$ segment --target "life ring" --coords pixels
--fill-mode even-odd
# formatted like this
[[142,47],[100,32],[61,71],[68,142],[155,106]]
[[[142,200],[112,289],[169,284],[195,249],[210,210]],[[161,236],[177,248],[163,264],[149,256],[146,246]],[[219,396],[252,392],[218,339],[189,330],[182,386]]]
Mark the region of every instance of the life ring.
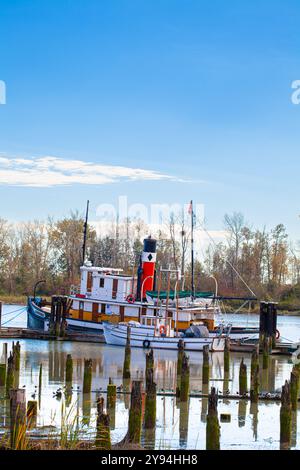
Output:
[[276,330],[276,334],[275,338],[278,340],[280,337],[280,332],[277,328]]
[[166,334],[166,329],[165,325],[160,325],[159,330],[160,335],[162,336],[162,334]]
[[150,341],[148,340],[144,340],[143,343],[143,347],[147,349],[149,349],[150,345]]
[[129,303],[134,303],[135,301],[135,297],[131,294],[130,294],[126,297],[126,301]]

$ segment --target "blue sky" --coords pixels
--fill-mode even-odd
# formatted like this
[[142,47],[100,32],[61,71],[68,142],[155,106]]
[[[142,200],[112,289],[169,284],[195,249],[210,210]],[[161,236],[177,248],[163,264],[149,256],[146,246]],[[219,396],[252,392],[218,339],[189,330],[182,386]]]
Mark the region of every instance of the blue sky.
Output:
[[116,203],[119,195],[127,195],[130,203],[185,203],[191,199],[204,205],[208,229],[222,229],[223,214],[241,210],[248,221],[259,227],[284,223],[293,238],[297,239],[300,225],[298,190],[300,169],[299,148],[300,107],[291,103],[291,83],[300,78],[300,5],[298,0],[237,0],[180,0],[50,0],[0,0],[0,79],[6,82],[8,103],[0,106],[0,184],[1,216],[10,220],[22,220],[67,214],[70,209],[84,209],[86,198],[91,200],[92,215],[99,203]]

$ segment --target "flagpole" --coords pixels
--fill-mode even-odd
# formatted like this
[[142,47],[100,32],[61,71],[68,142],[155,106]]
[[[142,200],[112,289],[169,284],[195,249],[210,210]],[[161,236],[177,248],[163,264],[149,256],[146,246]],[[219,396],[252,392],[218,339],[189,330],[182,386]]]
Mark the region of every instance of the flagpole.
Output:
[[194,275],[194,216],[193,205],[193,201],[191,201],[191,284],[192,296],[192,300],[194,300],[195,294]]

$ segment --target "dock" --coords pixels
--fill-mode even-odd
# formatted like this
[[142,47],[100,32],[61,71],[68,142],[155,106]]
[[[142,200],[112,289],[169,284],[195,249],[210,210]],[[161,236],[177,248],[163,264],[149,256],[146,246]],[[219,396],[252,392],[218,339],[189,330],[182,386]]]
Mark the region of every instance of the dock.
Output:
[[24,328],[12,327],[7,328],[3,327],[0,330],[0,339],[29,339],[44,340],[67,341],[87,342],[92,343],[105,343],[104,335],[99,335],[83,333],[71,332],[66,332],[65,337],[57,337],[53,335],[46,331],[36,330]]

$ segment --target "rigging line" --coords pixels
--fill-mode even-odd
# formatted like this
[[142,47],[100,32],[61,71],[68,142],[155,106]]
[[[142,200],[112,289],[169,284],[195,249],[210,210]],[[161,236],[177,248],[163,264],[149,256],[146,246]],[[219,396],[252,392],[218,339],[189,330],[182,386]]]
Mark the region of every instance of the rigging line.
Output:
[[22,307],[12,311],[6,312],[1,315],[3,317],[17,312],[21,310],[26,309],[26,307],[24,306]]
[[[230,262],[229,260],[225,259],[225,262],[229,264],[229,265],[234,271],[238,276],[243,283],[254,297],[258,297],[256,295],[250,287],[242,277],[236,269]],[[209,233],[200,221],[199,223],[204,231],[206,232],[209,238],[216,247],[217,245]]]
[[18,313],[15,317],[11,318],[5,322],[4,323],[3,322],[1,326],[3,326],[11,322],[12,321],[16,318],[20,316],[23,312],[24,311],[22,311]]

